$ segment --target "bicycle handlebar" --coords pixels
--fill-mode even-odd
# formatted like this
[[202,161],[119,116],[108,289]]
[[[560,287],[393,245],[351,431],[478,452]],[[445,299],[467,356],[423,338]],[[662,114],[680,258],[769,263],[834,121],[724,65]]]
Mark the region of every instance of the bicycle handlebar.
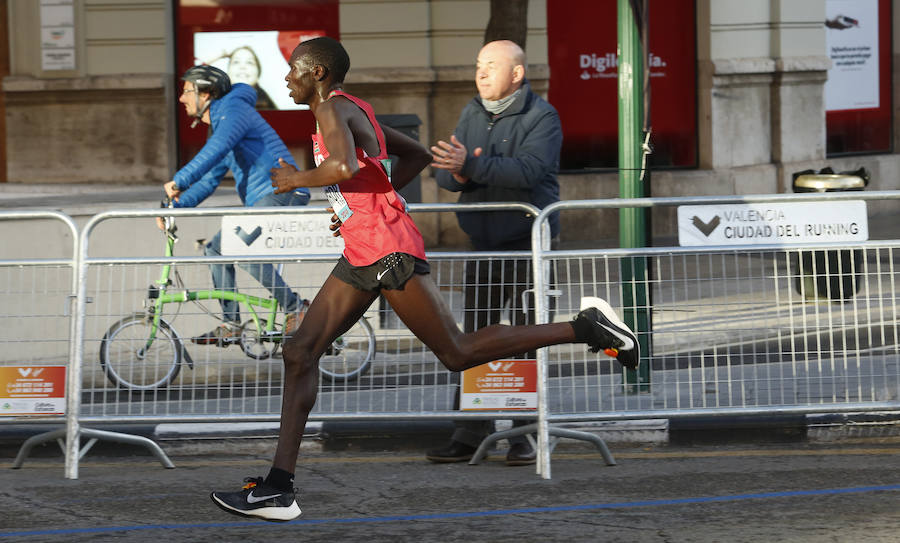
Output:
[[[164,226],[164,233],[174,241],[178,238],[175,233],[177,229],[174,216],[163,216],[162,218]],[[161,208],[174,208],[173,201],[167,196],[160,201]]]

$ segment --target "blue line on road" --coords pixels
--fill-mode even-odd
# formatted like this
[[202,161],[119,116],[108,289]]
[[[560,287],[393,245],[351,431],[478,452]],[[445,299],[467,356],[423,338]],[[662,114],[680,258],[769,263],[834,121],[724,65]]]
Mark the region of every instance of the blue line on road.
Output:
[[525,514],[650,507],[779,498],[848,494],[883,491],[900,491],[900,484],[846,488],[788,491],[703,497],[593,504],[480,511],[472,512],[368,517],[297,520],[276,525],[257,520],[242,522],[190,524],[165,524],[130,526],[119,526],[32,531],[0,532],[0,538],[58,535],[91,534],[156,530],[200,529],[254,527],[258,528],[291,525],[311,525],[436,520]]

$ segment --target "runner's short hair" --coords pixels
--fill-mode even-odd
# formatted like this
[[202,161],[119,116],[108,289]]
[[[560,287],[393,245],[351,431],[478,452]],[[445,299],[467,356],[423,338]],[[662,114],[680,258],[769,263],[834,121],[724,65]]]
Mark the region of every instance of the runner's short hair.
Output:
[[332,80],[341,84],[350,68],[350,58],[343,46],[335,39],[328,37],[318,37],[302,42],[297,48],[303,47],[304,54],[306,54],[313,64],[318,64],[327,68],[332,76]]

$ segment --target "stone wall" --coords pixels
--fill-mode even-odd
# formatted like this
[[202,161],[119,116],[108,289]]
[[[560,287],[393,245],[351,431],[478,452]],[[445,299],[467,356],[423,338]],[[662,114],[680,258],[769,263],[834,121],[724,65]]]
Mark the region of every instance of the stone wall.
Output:
[[6,78],[3,87],[6,97],[7,121],[8,181],[17,183],[104,182],[119,184],[163,182],[170,178],[170,148],[175,138],[167,114],[174,100],[172,81],[163,75],[120,75],[64,79]]
[[[77,40],[78,66],[73,73],[43,73],[39,60],[39,3],[32,0],[6,0],[10,22],[10,76],[3,80],[9,182],[22,183],[158,183],[169,179],[174,170],[175,118],[173,4],[166,0],[78,0]],[[867,167],[873,175],[869,190],[900,189],[900,158],[894,154],[826,158],[823,92],[829,61],[825,54],[824,0],[696,0],[697,26],[699,169],[651,172],[652,196],[763,194],[789,192],[792,172],[831,166],[838,170]],[[420,141],[427,146],[449,137],[465,104],[474,96],[474,63],[489,13],[489,0],[340,0],[341,36],[354,62],[345,87],[371,102],[379,114],[413,113],[421,119]],[[535,89],[545,95],[550,75],[547,65],[546,0],[532,0],[529,6],[528,77]],[[563,215],[563,240],[617,239],[618,221],[610,212],[574,212]],[[560,180],[563,199],[615,198],[619,192],[615,172],[562,173]],[[462,247],[467,243],[452,214],[417,217],[430,246]],[[422,179],[422,201],[453,202],[457,196],[439,189],[427,170]],[[674,208],[652,211],[653,236],[671,235],[674,228]],[[900,103],[900,68],[894,70],[894,103]],[[900,24],[900,0],[893,0],[894,27]],[[894,50],[900,50],[900,32],[894,32]],[[900,126],[900,116],[894,114],[895,134]],[[900,54],[893,54],[895,68],[900,66]]]

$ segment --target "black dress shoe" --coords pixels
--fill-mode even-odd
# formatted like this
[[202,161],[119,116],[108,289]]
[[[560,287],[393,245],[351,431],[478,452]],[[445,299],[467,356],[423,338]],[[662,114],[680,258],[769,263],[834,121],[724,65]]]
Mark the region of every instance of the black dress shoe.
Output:
[[432,450],[427,452],[426,457],[429,460],[436,463],[447,463],[462,462],[470,460],[474,454],[477,448],[457,441],[452,441],[449,445],[443,448]]
[[536,463],[536,450],[527,442],[517,442],[512,445],[507,453],[506,464],[510,466],[515,466],[532,465]]

